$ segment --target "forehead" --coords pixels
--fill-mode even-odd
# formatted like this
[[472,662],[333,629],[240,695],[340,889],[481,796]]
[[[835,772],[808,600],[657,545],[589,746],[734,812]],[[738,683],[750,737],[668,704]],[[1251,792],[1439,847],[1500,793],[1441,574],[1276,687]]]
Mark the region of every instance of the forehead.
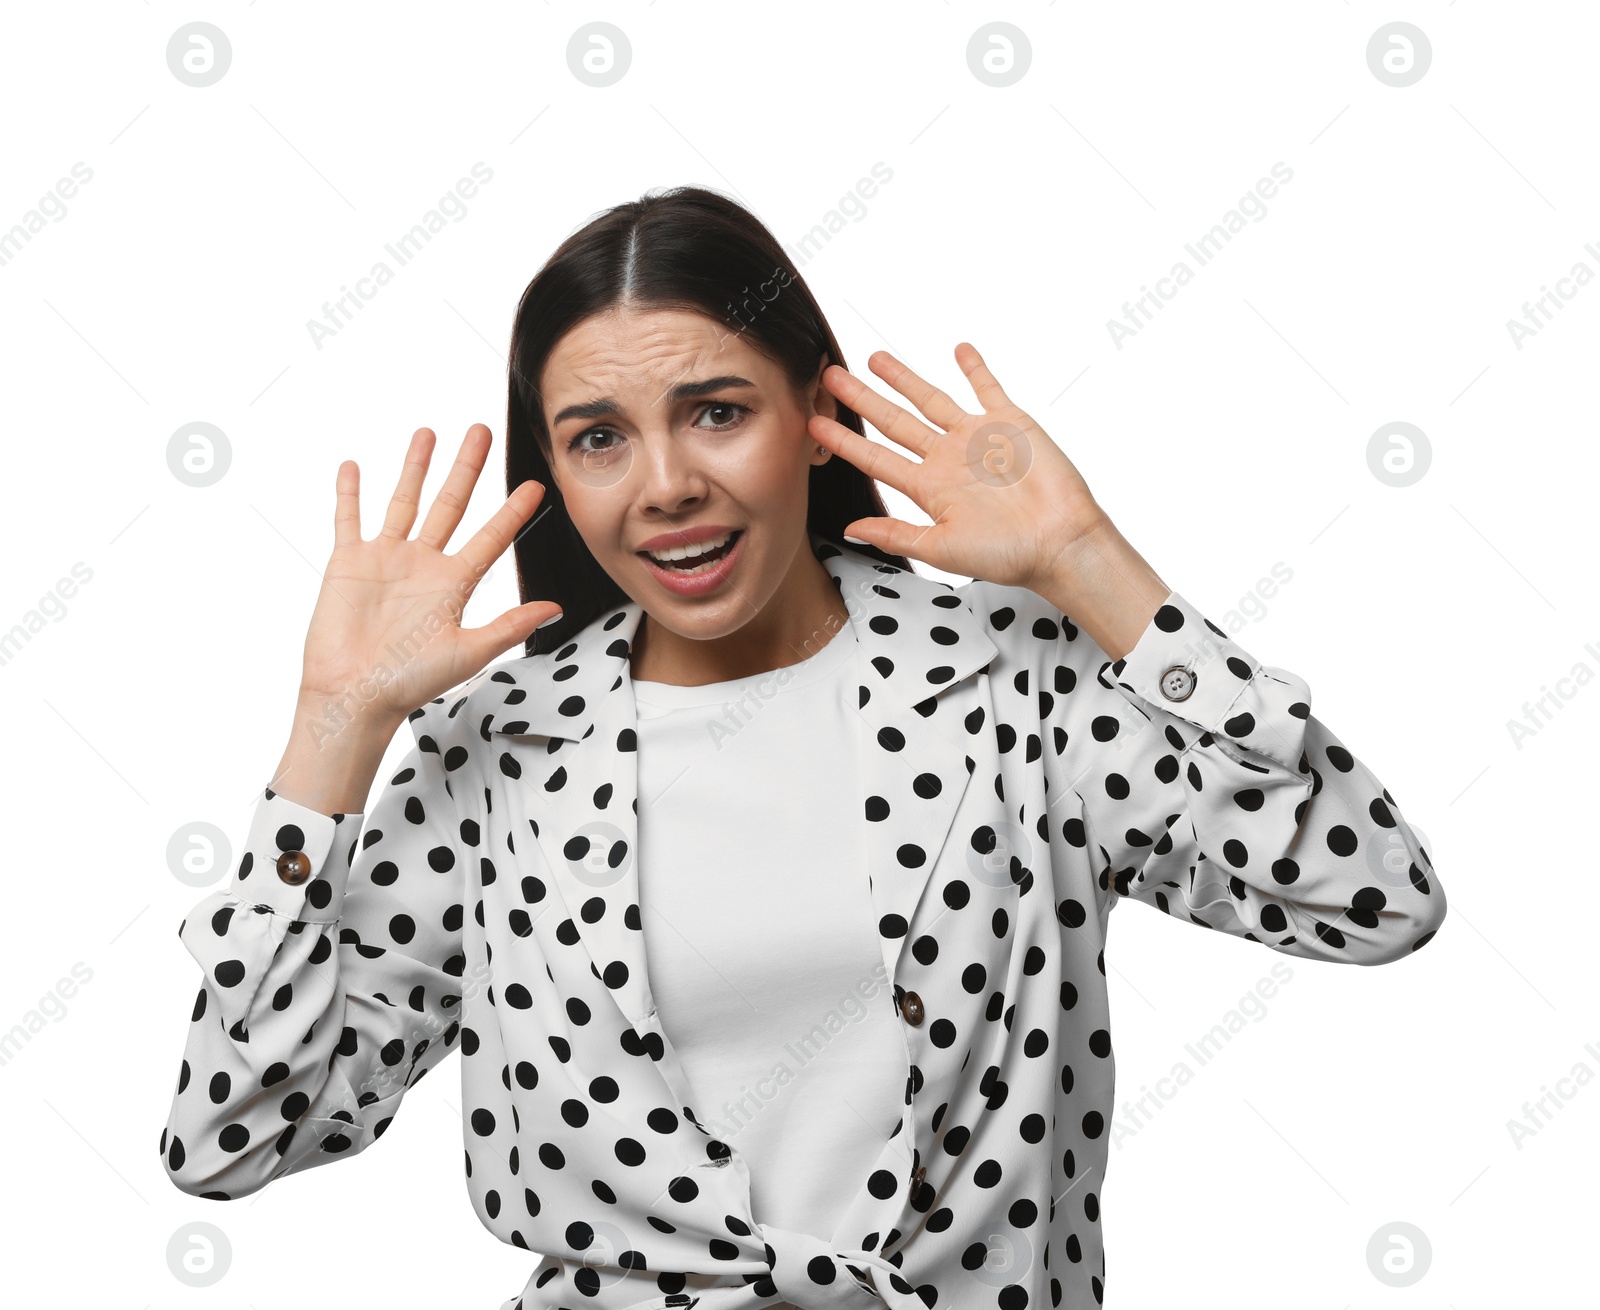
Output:
[[586,401],[599,394],[623,398],[658,397],[673,383],[721,374],[739,374],[762,386],[781,381],[781,369],[752,346],[744,334],[693,310],[616,308],[582,319],[559,340],[546,361],[541,389],[549,413],[569,403]]

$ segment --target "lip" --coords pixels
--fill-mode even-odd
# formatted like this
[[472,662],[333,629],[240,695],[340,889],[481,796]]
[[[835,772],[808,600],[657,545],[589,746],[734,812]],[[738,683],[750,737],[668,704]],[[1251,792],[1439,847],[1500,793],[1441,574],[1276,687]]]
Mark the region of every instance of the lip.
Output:
[[689,545],[716,538],[739,529],[732,525],[702,524],[666,532],[641,542],[636,551],[660,550],[672,547]]
[[[740,559],[749,532],[735,529],[720,528],[707,532],[702,532],[689,540],[703,540],[708,536],[715,537],[729,531],[739,531],[739,535],[730,551],[705,573],[691,576],[686,576],[664,568],[641,551],[638,556],[658,583],[673,594],[685,597],[696,597],[712,592],[722,585]],[[657,538],[657,546],[681,543]],[[685,530],[686,535],[694,530]]]

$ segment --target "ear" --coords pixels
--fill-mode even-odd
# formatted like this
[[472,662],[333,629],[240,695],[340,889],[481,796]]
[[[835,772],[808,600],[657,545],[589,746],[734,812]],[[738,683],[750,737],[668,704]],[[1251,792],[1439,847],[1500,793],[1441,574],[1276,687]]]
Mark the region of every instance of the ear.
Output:
[[545,441],[540,450],[550,475],[550,481],[556,484],[556,489],[559,490],[560,482],[560,474],[558,461],[554,458],[554,439],[547,426],[545,431]]
[[838,416],[838,401],[822,383],[821,376],[831,362],[824,353],[819,358],[818,366],[809,388],[810,393],[807,417],[814,413],[837,420]]
[[[831,361],[824,354],[819,357],[818,368],[808,388],[806,419],[816,413],[838,421],[838,402],[822,383],[821,376]],[[810,462],[814,465],[819,465],[831,458],[832,453],[827,448],[813,442],[810,453]]]

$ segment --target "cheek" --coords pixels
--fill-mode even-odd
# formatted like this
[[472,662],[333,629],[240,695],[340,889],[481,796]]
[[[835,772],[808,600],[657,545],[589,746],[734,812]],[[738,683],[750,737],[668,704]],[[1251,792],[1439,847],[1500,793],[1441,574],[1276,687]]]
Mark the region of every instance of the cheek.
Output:
[[581,536],[599,545],[602,550],[610,547],[624,513],[624,503],[612,494],[578,485],[572,488],[572,494],[565,499],[569,516]]
[[810,464],[807,455],[811,438],[802,429],[771,424],[752,434],[750,440],[730,449],[730,458],[718,472],[719,481],[742,500],[769,503],[792,501],[798,485],[803,487],[809,475]]
[[552,468],[551,487],[559,492],[567,515],[577,532],[585,541],[600,544],[604,543],[604,530],[608,517],[604,503],[605,497],[594,488],[585,485],[581,477],[564,476],[558,478]]

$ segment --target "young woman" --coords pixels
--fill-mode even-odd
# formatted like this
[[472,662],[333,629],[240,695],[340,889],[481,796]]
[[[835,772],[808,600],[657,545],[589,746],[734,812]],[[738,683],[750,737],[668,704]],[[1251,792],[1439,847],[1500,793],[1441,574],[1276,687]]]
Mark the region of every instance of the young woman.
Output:
[[[1069,459],[1007,395],[970,344],[955,351],[980,408],[971,414],[884,351],[868,362],[915,414],[850,375],[820,309],[765,227],[721,195],[685,188],[610,209],[567,240],[525,291],[514,323],[505,504],[454,554],[445,553],[490,450],[489,430],[475,425],[416,537],[411,535],[435,437],[418,430],[380,532],[361,537],[356,464],[338,469],[334,550],[309,627],[294,731],[230,883],[195,905],[180,934],[204,972],[161,1151],[176,1187],[224,1200],[371,1146],[424,1073],[459,1050],[467,1188],[484,1225],[541,1260],[509,1307],[961,1309],[1099,1305],[1105,1272],[1099,1211],[1115,1081],[1103,957],[1110,908],[1122,897],[1298,958],[1371,965],[1403,958],[1433,937],[1446,903],[1427,857],[1385,787],[1313,714],[1305,681],[1258,661],[1165,584],[1116,529]],[[461,627],[462,606],[485,571],[513,542],[523,602],[480,629]],[[407,719],[415,742],[366,815],[369,788],[394,731]],[[873,479],[902,491],[934,521],[921,527],[888,517]],[[914,572],[911,558],[974,581],[954,588]],[[862,415],[907,454],[867,441]]]

